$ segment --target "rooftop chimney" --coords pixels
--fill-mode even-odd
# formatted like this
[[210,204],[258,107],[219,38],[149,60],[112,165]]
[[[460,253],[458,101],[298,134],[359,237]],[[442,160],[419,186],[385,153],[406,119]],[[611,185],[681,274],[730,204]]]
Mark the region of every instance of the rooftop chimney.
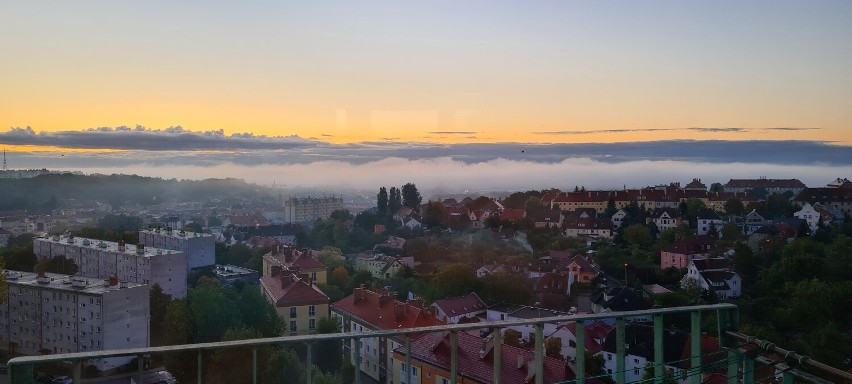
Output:
[[519,352],[519,353],[517,356],[517,369],[522,369],[524,365],[524,359],[523,352]]
[[294,275],[286,273],[281,275],[280,279],[282,288],[285,288],[290,286],[294,281]]
[[144,246],[145,248],[144,244],[139,243],[137,244],[136,245],[136,253],[139,254],[144,254],[145,251]]
[[118,250],[121,251],[125,251],[126,245],[124,240],[119,240],[118,243]]
[[482,347],[480,351],[479,352],[479,358],[480,360],[484,360],[493,349],[494,343],[493,338],[489,338],[484,342]]
[[406,315],[408,304],[404,303],[395,303],[394,310],[395,319],[397,322],[401,320]]

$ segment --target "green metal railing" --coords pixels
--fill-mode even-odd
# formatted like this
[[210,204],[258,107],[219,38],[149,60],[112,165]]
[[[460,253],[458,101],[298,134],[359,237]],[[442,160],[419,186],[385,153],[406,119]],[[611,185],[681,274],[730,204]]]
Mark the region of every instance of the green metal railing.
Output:
[[[355,351],[361,351],[361,343],[363,339],[391,337],[403,340],[406,367],[411,367],[412,358],[411,347],[412,337],[433,332],[449,332],[451,359],[450,375],[453,384],[459,379],[457,332],[491,328],[494,339],[493,383],[502,384],[501,349],[501,329],[516,326],[531,326],[535,327],[534,364],[536,384],[544,384],[544,324],[576,322],[576,340],[585,340],[584,321],[615,319],[616,355],[616,370],[612,373],[617,384],[626,383],[625,355],[625,331],[627,322],[637,318],[651,318],[653,323],[654,351],[652,366],[653,376],[648,382],[662,384],[666,374],[666,363],[663,352],[664,318],[672,315],[689,316],[691,347],[688,359],[689,366],[686,377],[679,378],[693,384],[701,384],[703,373],[713,370],[726,372],[727,382],[750,384],[755,382],[754,372],[761,367],[770,366],[782,373],[784,384],[798,380],[820,383],[852,379],[852,375],[748,336],[738,333],[737,306],[730,304],[708,305],[610,313],[560,316],[523,320],[512,320],[403,329],[295,336],[170,346],[18,357],[8,360],[8,372],[12,384],[33,383],[34,365],[55,362],[72,362],[74,383],[81,383],[83,366],[86,360],[128,356],[137,358],[135,381],[142,384],[144,357],[194,351],[197,356],[197,383],[203,383],[203,356],[205,352],[234,348],[250,349],[252,353],[252,383],[258,383],[258,370],[257,353],[259,348],[274,346],[310,345],[325,341],[349,341]],[[711,364],[702,365],[702,315],[715,315],[715,333],[719,338],[725,358]],[[586,374],[585,342],[576,342],[575,379],[568,382],[583,384],[592,377]],[[311,384],[313,359],[311,348],[306,348],[307,382]],[[355,383],[361,383],[360,369],[362,360],[360,353],[354,353]],[[783,361],[771,361],[754,353],[761,350],[784,356]],[[834,380],[826,380],[798,368],[816,369],[821,374],[833,375]],[[408,383],[412,382],[411,369],[408,369]]]

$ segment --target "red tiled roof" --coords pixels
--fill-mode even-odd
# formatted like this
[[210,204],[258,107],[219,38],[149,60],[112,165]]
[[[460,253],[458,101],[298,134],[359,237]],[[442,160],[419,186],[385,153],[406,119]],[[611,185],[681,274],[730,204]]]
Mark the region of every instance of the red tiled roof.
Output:
[[[598,343],[595,339],[605,340],[608,334],[616,328],[599,320],[594,322],[585,326],[585,350],[591,354],[595,354],[601,351],[604,345]],[[559,326],[554,333],[562,327],[572,334],[576,336],[576,322],[571,322]]]
[[436,301],[433,305],[437,306],[439,308],[449,317],[461,315],[485,310],[486,306],[476,293],[472,292],[464,296],[449,298]]
[[567,290],[567,278],[557,273],[551,272],[546,272],[535,281],[534,292],[547,292],[564,294]]
[[806,188],[806,185],[797,179],[730,179],[729,182],[724,186],[727,188]]
[[[313,284],[307,283],[297,277],[283,281],[281,276],[266,276],[259,279],[263,289],[277,307],[297,306],[315,304],[328,304],[329,300],[327,296]],[[284,283],[289,282],[289,284]]]
[[290,267],[297,267],[300,271],[311,270],[322,270],[326,269],[326,266],[317,260],[312,258],[308,253],[302,252],[290,247],[281,247],[264,255],[263,258],[275,264]]
[[[385,290],[381,292],[375,292],[362,288],[355,288],[353,294],[331,305],[333,311],[345,313],[355,317],[378,329],[388,330],[392,329],[422,327],[439,325],[444,324],[436,318],[417,306],[395,300],[391,294]],[[399,316],[396,315],[399,309]]]
[[[702,365],[706,366],[710,365],[711,366],[727,358],[727,352],[723,351],[720,346],[719,339],[706,335],[701,335],[701,347]],[[680,363],[678,364],[681,368],[688,369],[690,364],[692,337],[688,337],[685,343]]]
[[696,236],[693,236],[689,238],[681,240],[663,249],[664,252],[686,255],[697,254],[703,254],[708,253],[716,248],[716,240],[709,236],[703,235]]
[[722,258],[711,258],[709,259],[696,259],[692,261],[698,271],[723,270],[730,269],[730,263],[728,259]]
[[[493,383],[494,369],[493,348],[480,359],[480,351],[486,344],[486,340],[460,331],[457,335],[457,345],[458,371],[460,376],[469,378],[479,383]],[[502,372],[502,383],[529,383],[535,381],[534,352],[503,344],[501,360]],[[447,332],[429,334],[412,341],[412,358],[449,371],[451,364],[451,352]],[[544,383],[550,383],[570,380],[575,377],[564,361],[549,357],[544,357],[543,361],[544,371]],[[401,347],[393,352],[399,356],[405,356],[405,349]],[[522,367],[517,369],[519,357],[522,362]]]
[[526,215],[526,211],[523,209],[506,208],[502,213],[499,220],[514,221],[523,219]]
[[451,206],[446,208],[447,215],[451,216],[455,216],[468,215],[469,212],[467,208],[462,206]]

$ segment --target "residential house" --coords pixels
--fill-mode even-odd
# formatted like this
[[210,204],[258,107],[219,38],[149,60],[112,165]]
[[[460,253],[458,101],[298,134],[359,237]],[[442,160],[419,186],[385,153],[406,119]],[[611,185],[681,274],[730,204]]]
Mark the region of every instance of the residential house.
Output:
[[682,287],[687,285],[689,279],[696,281],[701,288],[714,293],[722,300],[729,298],[740,297],[742,290],[742,279],[730,266],[729,260],[724,258],[712,258],[708,259],[698,259],[691,261],[687,268],[688,272],[681,281]]
[[567,297],[570,293],[570,278],[555,272],[546,272],[537,278],[533,286],[533,293],[536,302],[546,308],[550,308],[559,309],[564,308]]
[[403,225],[411,230],[415,230],[421,227],[422,223],[416,219],[412,218],[411,218],[406,221]]
[[732,179],[723,186],[725,192],[746,192],[758,189],[765,190],[767,194],[782,194],[789,191],[796,195],[806,188],[806,185],[797,179],[770,179],[764,177],[757,179]]
[[704,183],[703,184],[699,178],[694,178],[691,182],[686,185],[683,189],[689,191],[707,191],[707,187]]
[[[386,289],[371,291],[362,287],[354,289],[353,294],[331,305],[332,316],[336,318],[341,325],[342,331],[358,333],[377,330],[393,330],[440,325],[444,324],[425,310],[419,300],[404,302],[397,301],[393,294]],[[350,354],[351,361],[355,362],[355,354],[361,354],[360,372],[381,383],[399,382],[398,368],[394,368],[393,351],[405,344],[402,335],[393,337],[376,337],[360,339],[360,350],[354,340],[345,341],[344,351]]]
[[[393,350],[393,381],[387,381],[396,384],[447,384],[453,381],[451,374],[452,348],[448,332],[426,334],[412,341],[411,346],[411,367],[406,366],[406,349],[402,347]],[[494,370],[495,352],[493,339],[485,339],[463,332],[457,332],[456,337],[456,353],[458,372],[455,379],[460,383],[469,383],[490,384],[494,383]],[[509,345],[504,343],[500,349],[501,383],[536,383],[535,352]],[[543,373],[542,382],[547,383],[562,382],[575,379],[575,375],[564,361],[547,356],[543,358]]]
[[[625,325],[625,349],[624,365],[626,382],[641,382],[647,365],[655,362],[654,333],[653,326],[632,322]],[[672,373],[676,379],[685,378],[685,371],[680,364],[685,346],[690,334],[676,330],[666,330],[663,334],[663,358],[666,363],[663,367]],[[600,353],[604,359],[604,369],[615,381],[617,369],[617,356],[616,333],[611,331],[607,336]]]
[[812,205],[806,201],[801,209],[793,214],[795,218],[801,219],[806,221],[811,233],[811,234],[815,233],[820,224],[827,224],[832,221],[833,217],[829,211],[824,209],[817,204]]
[[577,255],[564,262],[557,271],[561,274],[571,276],[571,281],[587,284],[591,284],[600,272],[598,265],[589,257]]
[[743,232],[746,236],[750,236],[756,231],[767,223],[766,219],[762,216],[754,209],[746,215],[743,222]]
[[476,319],[478,316],[486,314],[486,306],[477,294],[472,292],[467,295],[439,300],[432,304],[430,307],[433,311],[435,317],[439,320],[449,324],[455,324],[468,322],[472,319]]
[[604,238],[608,239],[613,237],[613,223],[608,219],[602,219],[583,217],[570,217],[565,219],[563,223],[564,233],[566,237],[573,237]]
[[652,307],[642,294],[628,287],[620,286],[621,287],[607,288],[602,290],[590,296],[592,313],[603,313],[618,312],[650,309]]
[[681,225],[682,221],[680,212],[676,209],[672,208],[659,208],[650,212],[646,219],[646,224],[655,224],[660,234],[661,233],[671,229],[675,229]]
[[317,322],[321,319],[329,316],[329,298],[305,275],[286,270],[279,266],[271,266],[271,275],[260,277],[260,283],[261,291],[275,308],[278,315],[283,321],[285,326],[285,334],[294,335],[302,335],[316,333]]
[[[584,322],[585,346],[586,353],[594,355],[600,352],[607,337],[616,327],[600,320]],[[547,336],[548,339],[555,338],[560,340],[561,344],[560,355],[569,361],[576,361],[577,340],[576,335],[577,322],[568,322],[557,327],[555,331]]]
[[627,222],[628,216],[627,212],[623,209],[619,209],[614,213],[610,219],[612,221],[614,229],[618,229]]
[[258,213],[251,213],[253,214],[233,215],[229,216],[224,219],[222,223],[222,227],[227,227],[232,226],[237,227],[264,226],[268,224],[267,220],[262,214]]
[[[504,303],[498,303],[487,308],[486,317],[486,321],[516,320],[535,319],[543,317],[568,316],[570,313],[545,308],[521,305],[517,305]],[[530,343],[534,342],[535,334],[535,327],[531,325],[515,325],[507,328],[519,332],[521,340],[526,343]],[[543,325],[543,330],[545,335],[549,335],[556,331],[557,323],[548,323]],[[505,332],[506,328],[500,331]]]
[[328,271],[326,266],[311,256],[311,252],[298,251],[295,247],[279,246],[262,257],[262,263],[263,267],[262,272],[262,276],[271,276],[273,267],[277,266],[285,270],[300,274],[305,274],[315,284],[326,284],[328,281]]
[[500,215],[500,220],[501,222],[505,221],[511,223],[516,223],[525,218],[526,216],[526,211],[523,209],[505,208]]
[[766,224],[755,231],[747,238],[747,244],[752,251],[757,252],[761,252],[762,251],[776,242],[780,242],[784,244],[792,242],[797,236],[797,230],[791,226],[786,224]]
[[697,228],[696,230],[698,235],[707,235],[711,229],[715,229],[716,235],[717,237],[721,235],[721,230],[724,225],[723,219],[713,210],[708,208],[704,208],[699,210],[696,216],[697,224]]
[[489,275],[494,274],[503,273],[507,273],[505,266],[500,264],[488,264],[482,266],[476,270],[477,277],[482,278]]
[[678,240],[673,244],[662,249],[660,255],[660,266],[662,270],[673,268],[682,269],[687,267],[691,260],[698,259],[708,258],[712,252],[717,250],[716,239],[706,235],[698,235],[687,238]]
[[232,286],[238,282],[236,281],[241,281],[246,284],[254,285],[258,283],[259,279],[258,271],[233,265],[217,265],[214,266],[213,270],[215,277],[220,283],[223,286]]
[[403,270],[405,266],[398,258],[382,254],[364,253],[355,259],[354,268],[357,271],[367,271],[374,277],[380,279],[387,279],[394,276],[402,270]]
[[535,219],[535,228],[559,228],[562,226],[563,218],[561,211],[555,210],[542,210],[537,213]]
[[403,206],[396,211],[393,215],[394,220],[395,220],[401,224],[405,224],[411,217],[414,213],[413,209]]

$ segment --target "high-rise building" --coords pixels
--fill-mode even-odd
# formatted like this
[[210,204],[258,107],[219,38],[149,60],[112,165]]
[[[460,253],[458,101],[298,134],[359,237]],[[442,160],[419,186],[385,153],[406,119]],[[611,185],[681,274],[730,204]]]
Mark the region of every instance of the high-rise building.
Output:
[[193,269],[203,267],[211,266],[215,264],[215,239],[212,234],[181,231],[176,231],[169,228],[163,229],[159,228],[139,230],[139,243],[149,247],[153,247],[182,252],[187,256],[187,269]]
[[[114,278],[106,280],[48,273],[39,274],[5,270],[8,289],[8,299],[0,305],[0,337],[3,347],[14,354],[35,355],[149,347],[149,285],[125,282]],[[99,370],[110,369],[130,362],[133,356],[116,358],[87,360],[86,364],[94,365]]]
[[311,222],[320,219],[328,218],[332,212],[343,208],[343,199],[339,197],[330,197],[314,198],[310,197],[300,198],[295,198],[291,197],[284,202],[284,215],[285,221],[290,223]]
[[78,274],[85,277],[105,279],[112,277],[125,281],[152,285],[158,283],[164,292],[176,298],[184,298],[187,293],[187,259],[183,252],[158,248],[145,247],[142,243],[127,247],[123,242],[113,242],[76,237],[69,235],[56,235],[49,237],[33,238],[33,250],[36,256],[40,260],[61,256],[73,261],[79,268]]

